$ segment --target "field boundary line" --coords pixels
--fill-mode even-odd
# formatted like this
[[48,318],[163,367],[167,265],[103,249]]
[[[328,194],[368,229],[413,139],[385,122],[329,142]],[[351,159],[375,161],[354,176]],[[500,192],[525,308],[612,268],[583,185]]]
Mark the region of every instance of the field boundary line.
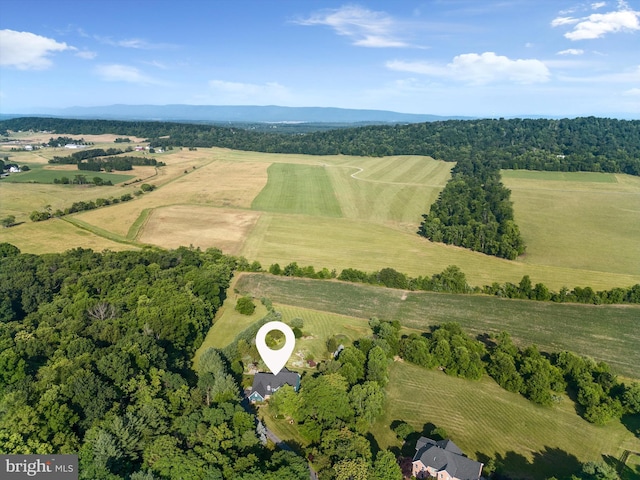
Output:
[[151,213],[156,208],[154,207],[152,208],[147,208],[143,209],[137,219],[130,226],[126,235],[126,239],[130,241],[136,241],[144,227],[147,223]]
[[84,221],[74,218],[64,216],[59,218],[69,223],[80,229],[87,231],[96,235],[118,243],[139,247],[144,246],[137,243],[129,240],[119,235],[96,226],[90,224]]

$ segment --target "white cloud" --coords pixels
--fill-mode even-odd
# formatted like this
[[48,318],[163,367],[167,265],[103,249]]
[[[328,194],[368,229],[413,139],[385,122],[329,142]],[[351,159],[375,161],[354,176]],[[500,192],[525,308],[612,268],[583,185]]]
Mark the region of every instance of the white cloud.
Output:
[[572,49],[568,49],[557,52],[558,55],[580,55],[584,54],[584,50],[580,49],[576,49],[570,48]]
[[578,23],[581,20],[571,17],[558,17],[553,20],[552,19],[551,26],[554,27]]
[[[564,34],[565,37],[573,41],[580,40],[600,38],[610,33],[625,32],[631,32],[640,30],[640,11],[633,10],[623,1],[619,1],[617,10],[601,14],[599,13],[580,18],[562,17],[558,17],[551,22],[551,26],[555,27],[570,24],[574,24],[573,30]],[[594,6],[600,4],[592,4],[593,8],[601,8]]]
[[174,44],[160,43],[152,43],[140,38],[135,38],[119,40],[114,40],[110,37],[95,36],[96,39],[102,43],[107,45],[119,47],[147,50],[162,49],[174,49],[178,47]]
[[276,82],[270,82],[263,84],[257,84],[237,82],[232,82],[220,80],[211,80],[208,85],[215,93],[217,99],[220,99],[226,103],[233,102],[252,102],[262,104],[272,103],[286,100],[289,96],[289,92],[286,87]]
[[316,13],[310,17],[296,21],[297,24],[309,26],[324,25],[333,28],[337,34],[349,37],[353,40],[354,45],[366,47],[405,47],[409,45],[398,37],[401,27],[392,17],[383,12],[378,12],[357,6],[344,6],[338,9],[326,10]]
[[92,51],[86,50],[82,50],[84,51],[80,51],[75,54],[76,56],[85,59],[90,60],[94,59],[97,55],[97,53]]
[[591,4],[591,8],[594,10],[600,9],[601,8],[607,5],[607,3],[605,2],[596,2]]
[[451,63],[444,65],[425,62],[416,62],[394,61],[387,62],[386,66],[393,70],[403,71],[437,77],[446,78],[476,85],[500,82],[509,82],[521,84],[528,84],[544,82],[549,79],[550,73],[547,67],[542,61],[534,59],[520,59],[512,60],[505,56],[500,56],[492,52],[486,52],[481,54],[473,53],[464,54],[456,56]]
[[100,65],[96,67],[94,71],[104,80],[118,82],[118,81],[148,85],[151,84],[156,84],[161,83],[156,80],[144,74],[138,69],[134,67],[118,64],[112,64],[108,65]]
[[629,90],[628,90],[623,93],[626,96],[639,96],[640,98],[640,88],[633,88]]
[[69,46],[65,43],[60,43],[52,39],[28,32],[20,32],[6,29],[0,31],[0,48],[2,52],[0,56],[0,66],[11,66],[21,70],[38,69],[45,69],[51,66],[52,63],[48,56],[55,52],[69,50],[74,50],[74,47]]

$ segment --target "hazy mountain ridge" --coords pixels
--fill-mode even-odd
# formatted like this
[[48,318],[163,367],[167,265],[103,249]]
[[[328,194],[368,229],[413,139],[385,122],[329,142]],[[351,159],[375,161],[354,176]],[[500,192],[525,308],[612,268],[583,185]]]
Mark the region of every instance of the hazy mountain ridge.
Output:
[[188,105],[184,104],[164,105],[118,105],[87,107],[71,107],[58,109],[44,108],[25,112],[24,115],[46,115],[70,118],[113,119],[134,120],[183,121],[228,122],[306,123],[415,123],[454,119],[468,119],[473,117],[453,116],[442,116],[426,114],[412,114],[381,110],[370,110],[327,107],[286,107],[272,105],[268,106],[220,105]]

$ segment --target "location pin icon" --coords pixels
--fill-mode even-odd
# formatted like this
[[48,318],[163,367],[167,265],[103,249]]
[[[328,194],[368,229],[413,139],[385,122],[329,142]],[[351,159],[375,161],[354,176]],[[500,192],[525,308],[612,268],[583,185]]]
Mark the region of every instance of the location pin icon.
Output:
[[[263,325],[259,330],[256,336],[256,346],[261,358],[274,375],[278,374],[288,361],[295,347],[295,336],[291,328],[285,323],[278,321],[272,321]],[[285,343],[283,347],[278,350],[273,350],[268,347],[266,343],[266,335],[272,330],[277,330],[283,333],[285,337]]]

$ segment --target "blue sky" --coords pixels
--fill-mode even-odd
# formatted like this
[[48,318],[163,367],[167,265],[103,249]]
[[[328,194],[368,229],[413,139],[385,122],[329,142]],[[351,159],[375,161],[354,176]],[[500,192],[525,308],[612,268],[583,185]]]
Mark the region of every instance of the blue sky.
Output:
[[41,107],[98,106],[116,104],[176,104],[322,106],[392,110],[399,112],[490,117],[521,115],[573,116],[588,115],[640,118],[640,1],[493,0],[373,1],[352,2],[287,0],[193,0],[171,1],[22,0],[4,2],[0,19],[0,113],[31,112]]

